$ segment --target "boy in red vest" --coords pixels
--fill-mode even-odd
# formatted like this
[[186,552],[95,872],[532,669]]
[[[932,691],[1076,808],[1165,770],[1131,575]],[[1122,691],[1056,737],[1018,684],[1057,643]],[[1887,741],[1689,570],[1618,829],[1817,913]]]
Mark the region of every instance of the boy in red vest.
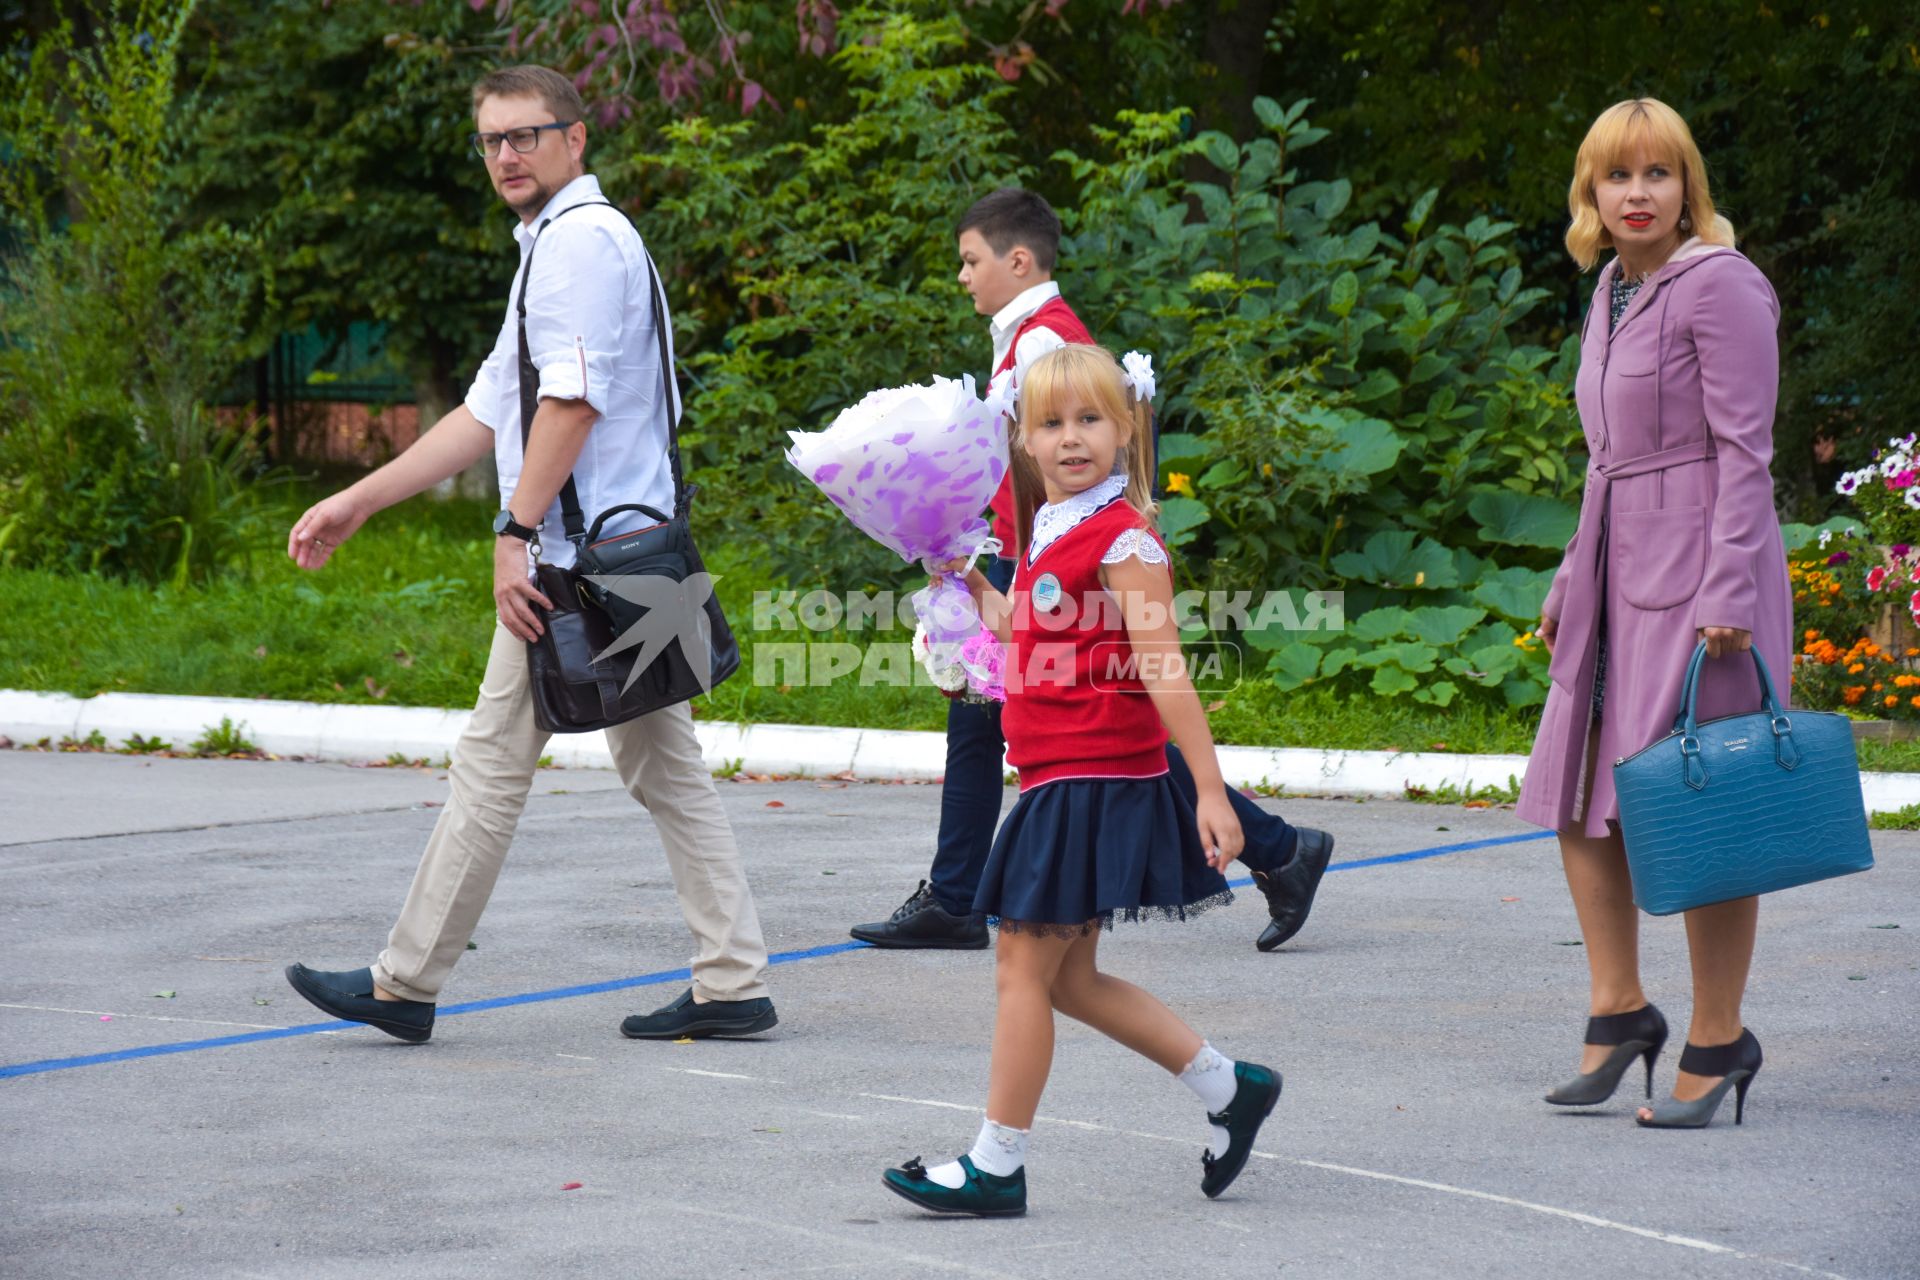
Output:
[[[971,704],[955,698],[949,705],[946,766],[938,842],[929,876],[887,921],[853,926],[851,936],[881,949],[985,949],[990,942],[986,923],[971,911],[999,818],[1004,786],[1004,741],[997,704]],[[1020,188],[1001,188],[978,200],[957,226],[958,281],[971,294],[977,312],[988,317],[994,349],[993,377],[1011,368],[1017,384],[1024,369],[1043,354],[1070,343],[1093,344],[1093,338],[1052,281],[1062,228],[1058,216],[1042,196]],[[1228,796],[1247,835],[1248,852],[1278,853],[1272,866],[1248,866],[1268,901],[1271,919],[1255,945],[1270,952],[1292,937],[1304,923],[1333,847],[1332,836],[1313,829],[1293,829],[1230,787]],[[1010,590],[1016,549],[1010,473],[991,503],[992,531],[1003,549],[984,568],[985,579],[1002,594]],[[1197,789],[1177,747],[1166,747],[1172,776],[1191,801]]]

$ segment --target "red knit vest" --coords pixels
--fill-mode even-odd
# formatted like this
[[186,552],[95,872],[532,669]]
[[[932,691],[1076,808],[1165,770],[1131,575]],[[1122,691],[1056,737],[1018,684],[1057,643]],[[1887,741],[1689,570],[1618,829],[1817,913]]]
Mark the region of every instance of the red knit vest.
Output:
[[1119,535],[1146,523],[1121,495],[1047,546],[1037,558],[1020,557],[1010,595],[1013,611],[1006,678],[1008,697],[1001,714],[1008,761],[1018,769],[1022,791],[1061,778],[1148,778],[1167,772],[1166,728],[1139,676],[1118,601],[1100,584],[1101,559]]
[[[992,373],[996,377],[1014,365],[1020,339],[1032,330],[1039,328],[1051,329],[1069,344],[1092,344],[1093,338],[1078,317],[1062,299],[1057,296],[1048,300],[1018,327],[1006,355]],[[1003,556],[1015,553],[1016,531],[1010,470],[990,503],[992,533],[1001,543]]]

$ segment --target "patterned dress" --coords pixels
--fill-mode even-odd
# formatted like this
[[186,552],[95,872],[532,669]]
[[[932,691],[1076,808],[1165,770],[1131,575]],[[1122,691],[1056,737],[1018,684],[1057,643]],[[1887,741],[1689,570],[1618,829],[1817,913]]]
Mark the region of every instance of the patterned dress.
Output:
[[[1604,698],[1607,660],[1607,645],[1603,604],[1598,630],[1595,674],[1591,701],[1592,718],[1596,723],[1601,717]],[[1621,319],[1642,287],[1643,281],[1627,281],[1623,273],[1616,276],[1611,286],[1610,303],[1610,329],[1617,328]]]

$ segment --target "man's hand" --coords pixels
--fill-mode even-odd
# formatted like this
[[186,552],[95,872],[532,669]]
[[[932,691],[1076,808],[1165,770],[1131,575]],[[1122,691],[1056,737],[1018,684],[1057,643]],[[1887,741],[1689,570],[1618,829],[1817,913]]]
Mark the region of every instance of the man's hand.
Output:
[[1698,628],[1697,637],[1706,643],[1708,658],[1717,658],[1749,650],[1751,646],[1751,633],[1747,630],[1725,627],[1710,626]]
[[372,513],[348,489],[332,495],[311,507],[296,521],[289,534],[288,555],[302,569],[317,570],[326,563],[335,549],[354,534]]
[[535,603],[551,611],[553,603],[539,591],[528,576],[528,543],[512,536],[498,536],[494,570],[494,594],[498,616],[503,626],[519,639],[532,642],[544,632],[544,625],[533,607]]
[[1242,827],[1224,791],[1220,790],[1211,794],[1201,793],[1196,804],[1197,825],[1203,848],[1208,852],[1209,862],[1216,870],[1223,871],[1244,849],[1244,836]]

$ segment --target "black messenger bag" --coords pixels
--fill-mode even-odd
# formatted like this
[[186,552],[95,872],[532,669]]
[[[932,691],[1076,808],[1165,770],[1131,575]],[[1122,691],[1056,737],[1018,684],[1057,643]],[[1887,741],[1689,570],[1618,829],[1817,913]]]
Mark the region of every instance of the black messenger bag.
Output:
[[[739,650],[693,540],[688,517],[698,487],[684,484],[678,445],[679,410],[666,331],[667,307],[656,267],[645,256],[654,300],[675,501],[671,515],[640,503],[611,507],[587,529],[572,476],[560,491],[565,535],[576,548],[576,565],[566,569],[534,560],[536,585],[555,607],[539,611],[546,630],[527,646],[536,723],[545,733],[584,732],[606,728],[699,696],[731,676],[740,666]],[[537,406],[538,377],[527,340],[525,294],[537,238],[527,257],[517,308],[522,441],[524,452]],[[604,538],[599,537],[610,516],[635,510],[654,521],[645,527]],[[706,661],[697,670],[688,650]]]

